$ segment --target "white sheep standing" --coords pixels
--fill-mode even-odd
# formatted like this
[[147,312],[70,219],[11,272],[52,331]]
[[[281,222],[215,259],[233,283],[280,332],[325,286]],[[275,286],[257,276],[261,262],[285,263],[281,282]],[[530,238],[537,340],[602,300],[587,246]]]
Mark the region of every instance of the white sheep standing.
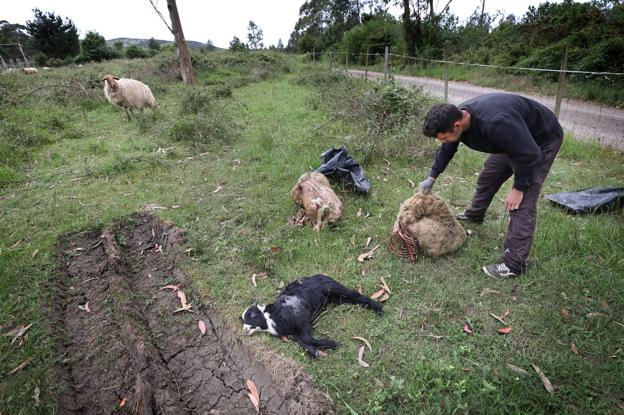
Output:
[[107,99],[111,104],[124,108],[129,121],[130,119],[129,110],[138,109],[142,111],[146,107],[154,108],[156,105],[156,101],[149,87],[143,83],[137,80],[131,79],[114,77],[113,75],[108,74],[101,79],[104,81],[104,92]]
[[29,75],[33,75],[38,73],[38,72],[37,68],[33,67],[26,67],[22,69],[25,74]]

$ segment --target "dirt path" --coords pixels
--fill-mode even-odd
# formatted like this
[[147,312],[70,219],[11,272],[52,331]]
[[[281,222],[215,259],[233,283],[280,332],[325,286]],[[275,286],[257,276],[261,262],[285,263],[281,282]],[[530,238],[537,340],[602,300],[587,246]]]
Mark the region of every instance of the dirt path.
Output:
[[[560,122],[564,129],[570,132],[580,139],[589,141],[594,140],[600,141],[603,145],[611,147],[620,151],[624,151],[624,110],[606,106],[573,100],[564,99],[561,104]],[[449,103],[458,104],[477,95],[494,92],[508,92],[503,90],[477,86],[467,83],[449,81]],[[395,75],[395,79],[402,84],[421,86],[426,91],[433,95],[440,97],[444,97],[444,81],[432,78]],[[551,109],[555,108],[555,96],[541,96],[519,93],[519,94],[533,99],[545,105]],[[368,76],[375,79],[383,78],[383,73],[369,71]],[[352,74],[358,76],[364,76],[364,71],[354,70],[348,70]]]
[[[261,414],[309,414],[332,413],[332,406],[327,397],[310,386],[310,380],[291,362],[281,357],[260,353],[262,364],[255,359],[259,356],[245,347],[237,335],[226,328],[217,314],[190,289],[180,267],[186,260],[183,253],[184,231],[147,213],[140,213],[103,230],[97,229],[65,235],[58,242],[58,254],[61,270],[58,284],[63,295],[56,304],[59,337],[64,340],[61,352],[65,354],[66,381],[71,387],[59,400],[59,414],[252,414],[256,412],[247,394],[246,380],[251,379],[259,388]],[[184,294],[191,310],[175,312],[181,305],[180,291]],[[206,334],[202,335],[198,327],[200,319],[206,324]],[[179,290],[161,288],[167,285],[178,286]]]

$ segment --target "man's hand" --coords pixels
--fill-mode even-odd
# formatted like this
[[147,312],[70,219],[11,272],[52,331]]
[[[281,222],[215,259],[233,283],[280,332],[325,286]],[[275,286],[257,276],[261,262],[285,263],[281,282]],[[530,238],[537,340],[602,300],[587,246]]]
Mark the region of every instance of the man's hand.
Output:
[[429,193],[431,190],[434,184],[436,179],[432,177],[428,177],[427,179],[419,183],[419,191],[420,191],[424,193]]
[[505,208],[508,210],[517,210],[519,207],[522,201],[523,197],[523,192],[518,190],[514,188],[512,188],[512,189],[507,196],[505,200]]

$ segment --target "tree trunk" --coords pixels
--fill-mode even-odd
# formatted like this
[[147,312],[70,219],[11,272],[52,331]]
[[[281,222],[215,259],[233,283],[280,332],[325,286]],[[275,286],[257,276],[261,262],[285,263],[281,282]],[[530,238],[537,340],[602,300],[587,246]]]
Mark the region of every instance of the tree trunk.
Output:
[[413,57],[415,56],[416,40],[416,32],[414,24],[411,18],[410,5],[410,0],[403,0],[403,13],[402,17],[403,23],[403,29],[404,39],[407,51],[408,56]]
[[167,6],[172,24],[172,33],[173,33],[176,46],[176,51],[180,66],[181,73],[184,83],[189,84],[193,84],[196,80],[186,42],[184,36],[181,24],[177,7],[175,0],[167,0]]

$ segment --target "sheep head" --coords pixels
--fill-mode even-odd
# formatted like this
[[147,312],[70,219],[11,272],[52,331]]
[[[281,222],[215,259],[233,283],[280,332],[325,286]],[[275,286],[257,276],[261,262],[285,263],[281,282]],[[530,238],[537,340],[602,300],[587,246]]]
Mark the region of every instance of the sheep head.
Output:
[[112,90],[116,90],[117,86],[117,85],[116,81],[121,79],[110,74],[106,74],[102,79],[102,81],[107,82],[109,86]]

